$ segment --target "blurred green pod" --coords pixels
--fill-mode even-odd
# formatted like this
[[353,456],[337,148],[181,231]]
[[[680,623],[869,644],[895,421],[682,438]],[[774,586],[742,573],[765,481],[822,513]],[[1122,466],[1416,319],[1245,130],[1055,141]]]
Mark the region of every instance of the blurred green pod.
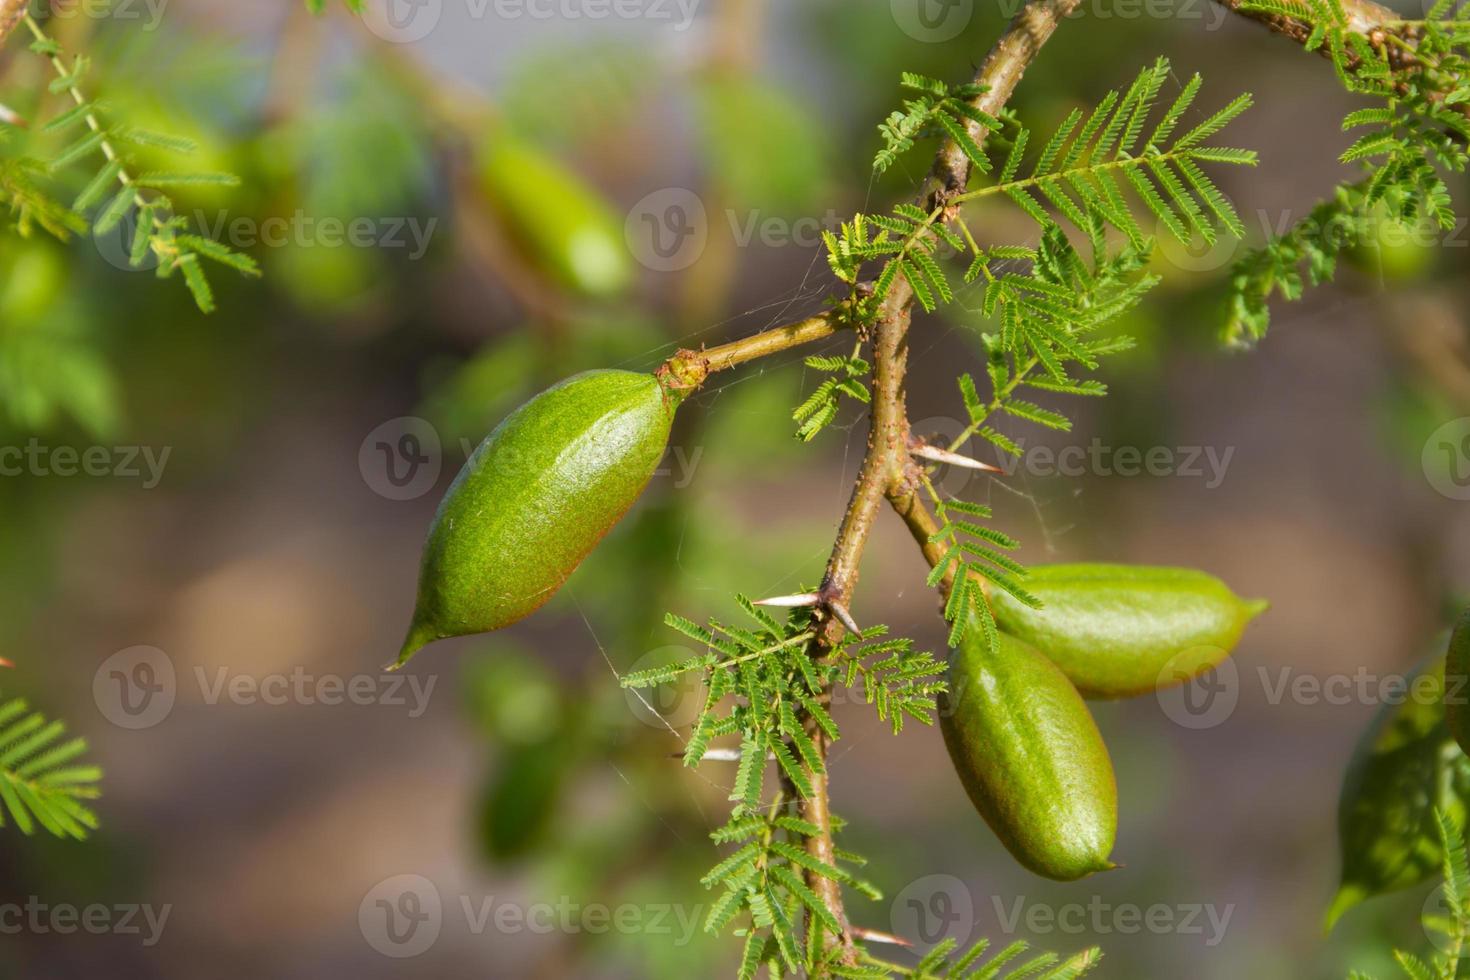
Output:
[[1465,819],[1465,800],[1470,792],[1470,760],[1458,747],[1446,728],[1443,700],[1448,693],[1459,699],[1466,695],[1462,684],[1446,685],[1445,657],[1435,657],[1414,672],[1399,703],[1385,703],[1360,739],[1344,777],[1338,809],[1339,847],[1342,867],[1339,889],[1328,911],[1325,924],[1329,930],[1344,912],[1373,895],[1412,887],[1437,876],[1441,871],[1442,849],[1435,816],[1436,807],[1457,821]]
[[1059,667],[1086,698],[1118,698],[1142,694],[1185,681],[1215,666],[1232,652],[1247,624],[1268,605],[1264,600],[1243,601],[1217,578],[1194,569],[1090,563],[1031,566],[1023,586],[1042,601],[1042,608],[1032,608],[1000,589],[990,597],[999,627],[1038,648]]
[[1042,654],[1022,640],[1002,634],[992,652],[978,623],[972,623],[961,646],[952,652],[948,693],[940,697],[941,728],[952,762],[975,807],[1002,842],[1021,864],[1044,877],[1066,881],[1115,867],[1110,858],[1117,826],[1117,791],[1110,757],[1088,708],[1066,676]]
[[636,500],[651,478],[667,445],[678,396],[666,390],[653,375],[615,370],[593,370],[573,376],[539,394],[512,412],[481,444],[461,470],[438,508],[423,552],[415,614],[397,662],[400,667],[421,647],[436,639],[491,631],[518,621],[544,604]]
[[610,206],[594,188],[551,156],[498,128],[482,145],[477,162],[481,189],[517,244],[561,285],[593,298],[613,296],[624,290],[633,279],[632,259],[624,243],[623,228]]

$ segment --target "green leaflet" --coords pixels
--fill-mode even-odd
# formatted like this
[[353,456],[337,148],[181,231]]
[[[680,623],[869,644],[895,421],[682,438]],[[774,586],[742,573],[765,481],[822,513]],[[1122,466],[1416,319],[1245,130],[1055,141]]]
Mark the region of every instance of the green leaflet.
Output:
[[1411,680],[1408,696],[1401,705],[1385,705],[1360,740],[1345,776],[1338,810],[1339,843],[1342,862],[1341,884],[1325,918],[1329,930],[1346,911],[1371,896],[1411,887],[1430,879],[1439,871],[1444,856],[1435,817],[1436,808],[1458,822],[1464,821],[1466,796],[1470,791],[1470,760],[1456,745],[1444,725],[1444,707],[1440,699],[1445,687],[1445,658],[1437,656],[1420,667]]
[[1036,607],[999,588],[990,592],[997,626],[1037,647],[1057,664],[1085,697],[1104,698],[1135,696],[1184,681],[1215,666],[1233,650],[1247,624],[1267,606],[1263,600],[1242,601],[1220,579],[1193,569],[1092,563],[1032,566],[1023,584],[1041,603]]
[[941,695],[941,726],[950,757],[976,809],[1019,862],[1035,873],[1058,880],[1072,880],[1115,867],[1110,858],[1117,825],[1117,793],[1110,757],[1087,707],[1066,677],[1037,650],[1020,640],[1001,633],[992,649],[980,627],[967,630],[959,648],[952,653],[948,692]]
[[580,373],[537,395],[509,415],[473,453],[442,500],[425,545],[415,615],[396,664],[401,667],[419,648],[436,639],[492,631],[520,620],[545,603],[642,493],[666,447],[677,401],[652,375],[610,369]]

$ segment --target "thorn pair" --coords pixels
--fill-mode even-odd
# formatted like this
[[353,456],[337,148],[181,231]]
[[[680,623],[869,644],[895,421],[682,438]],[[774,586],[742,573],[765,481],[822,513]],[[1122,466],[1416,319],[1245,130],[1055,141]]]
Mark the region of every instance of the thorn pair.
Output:
[[810,592],[790,595],[772,597],[755,601],[753,605],[760,606],[790,608],[812,607],[824,605],[845,628],[855,634],[861,634],[862,631],[844,604],[834,598],[825,597],[822,592]]
[[917,439],[910,442],[909,452],[912,456],[969,469],[993,472],[1004,472],[1001,468],[926,443]]

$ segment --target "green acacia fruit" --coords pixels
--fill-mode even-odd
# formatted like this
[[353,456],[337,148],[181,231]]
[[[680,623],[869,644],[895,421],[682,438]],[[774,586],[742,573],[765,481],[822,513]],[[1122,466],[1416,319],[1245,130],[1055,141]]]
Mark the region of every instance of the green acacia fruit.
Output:
[[532,398],[502,421],[465,464],[439,506],[424,549],[415,615],[398,660],[400,666],[424,645],[436,639],[491,631],[518,621],[545,603],[635,501],[651,478],[667,444],[677,400],[653,375],[598,369],[573,376]]
[[549,156],[525,142],[497,130],[482,147],[478,163],[482,189],[504,222],[507,230],[520,246],[561,284],[589,296],[602,297],[620,293],[632,280],[631,258],[624,243],[623,227],[599,193],[574,173]]
[[1342,914],[1368,897],[1414,886],[1440,875],[1443,854],[1434,810],[1438,809],[1459,823],[1466,817],[1465,800],[1470,797],[1470,758],[1457,746],[1444,725],[1446,693],[1464,697],[1457,685],[1447,684],[1445,658],[1440,655],[1421,667],[1410,679],[1400,703],[1384,705],[1358,743],[1343,781],[1338,812],[1339,845],[1342,865],[1340,886],[1326,916],[1329,930]]
[[1467,751],[1466,746],[1470,744],[1470,692],[1470,608],[1461,617],[1451,635],[1446,656],[1444,710],[1448,730],[1461,749]]
[[1188,679],[1214,667],[1231,652],[1249,621],[1267,607],[1263,600],[1243,601],[1216,577],[1191,569],[1110,564],[1032,565],[1024,585],[1043,602],[1041,609],[1029,607],[1000,589],[991,596],[999,628],[1032,644],[1058,665],[1085,697],[1116,698],[1144,694]]
[[990,650],[979,624],[973,624],[960,648],[953,651],[949,672],[949,693],[941,697],[941,728],[952,761],[976,809],[1019,862],[1036,873],[1057,880],[1072,880],[1116,866],[1109,859],[1116,833],[1118,798],[1109,754],[1087,706],[1063,673],[1042,654],[1022,640],[1001,634],[996,651]]

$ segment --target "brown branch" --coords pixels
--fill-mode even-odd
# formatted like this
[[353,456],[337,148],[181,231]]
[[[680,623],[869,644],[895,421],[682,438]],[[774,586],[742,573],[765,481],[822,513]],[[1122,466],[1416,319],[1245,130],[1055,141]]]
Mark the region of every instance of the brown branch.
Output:
[[0,0],[0,46],[4,43],[9,34],[20,22],[25,15],[29,4],[29,0]]
[[[1306,42],[1313,28],[1309,21],[1258,10],[1245,9],[1247,0],[1215,0],[1218,4],[1236,14],[1264,25],[1274,32],[1281,34],[1300,44]],[[1340,0],[1341,6],[1347,16],[1350,29],[1369,37],[1385,25],[1402,19],[1397,13],[1370,0]],[[1325,46],[1321,52],[1328,56]]]
[[[863,553],[877,513],[885,498],[909,501],[911,520],[923,511],[914,494],[904,391],[908,332],[914,293],[902,274],[895,279],[878,312],[873,342],[874,380],[873,411],[865,456],[829,560],[821,592],[829,609],[835,604],[850,608]],[[1075,9],[1080,0],[1031,0],[1015,17],[991,49],[973,80],[985,89],[974,101],[976,107],[992,115],[1001,112],[1030,62],[1061,21]],[[798,803],[801,816],[822,831],[806,840],[807,853],[826,864],[835,863],[828,781],[825,775],[811,773],[812,794]],[[954,141],[947,141],[937,156],[930,180],[920,197],[933,209],[966,189],[971,164]],[[838,882],[808,871],[806,881],[843,928],[839,938],[844,963],[853,963],[857,957]],[[826,658],[841,637],[843,628],[836,616],[829,615],[807,652],[816,659]],[[805,726],[824,758],[828,743],[809,717]],[[977,142],[984,140],[985,130],[972,122],[968,128]],[[830,949],[829,937],[823,937],[823,953]],[[821,929],[809,919],[811,934]]]

